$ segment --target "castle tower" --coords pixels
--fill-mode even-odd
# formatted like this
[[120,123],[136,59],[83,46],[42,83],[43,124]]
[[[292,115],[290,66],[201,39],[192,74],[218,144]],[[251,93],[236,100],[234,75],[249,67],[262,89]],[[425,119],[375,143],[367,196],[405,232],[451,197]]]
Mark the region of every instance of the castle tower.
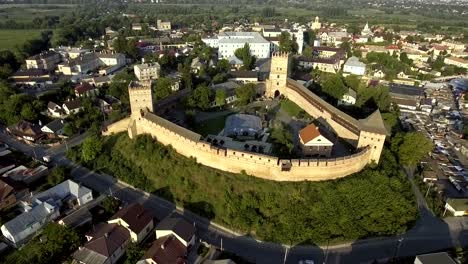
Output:
[[147,81],[143,82],[132,81],[129,85],[128,89],[129,95],[129,99],[131,110],[131,119],[135,120],[141,117],[142,113],[147,112],[153,112],[153,99],[151,86],[151,82]]
[[359,120],[360,124],[361,130],[357,146],[358,148],[369,147],[371,152],[371,158],[374,162],[378,163],[382,152],[387,132],[382,118],[379,110],[377,110],[372,114],[364,119]]
[[272,98],[276,97],[282,94],[285,94],[286,81],[288,76],[289,58],[289,54],[282,52],[272,53],[271,61],[271,65],[270,74],[268,79],[266,83],[266,96]]

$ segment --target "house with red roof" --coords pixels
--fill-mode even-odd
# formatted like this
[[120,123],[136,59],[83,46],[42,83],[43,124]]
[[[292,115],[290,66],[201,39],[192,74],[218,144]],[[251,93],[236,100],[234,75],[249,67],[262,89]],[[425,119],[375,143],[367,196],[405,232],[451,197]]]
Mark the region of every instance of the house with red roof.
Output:
[[299,137],[302,151],[305,156],[330,157],[332,150],[334,144],[321,133],[318,127],[313,124],[311,124],[299,131]]
[[132,242],[138,243],[142,241],[150,233],[154,226],[153,218],[149,211],[144,208],[141,204],[137,203],[133,203],[118,211],[108,222],[110,224],[117,224],[127,229],[130,233],[131,238]]
[[78,97],[93,97],[97,95],[99,91],[99,89],[86,82],[83,82],[75,87],[74,92],[75,90],[75,95]]
[[169,235],[160,238],[155,241],[151,247],[145,254],[141,260],[136,263],[138,264],[184,264],[188,262],[186,262],[187,248],[173,235]]

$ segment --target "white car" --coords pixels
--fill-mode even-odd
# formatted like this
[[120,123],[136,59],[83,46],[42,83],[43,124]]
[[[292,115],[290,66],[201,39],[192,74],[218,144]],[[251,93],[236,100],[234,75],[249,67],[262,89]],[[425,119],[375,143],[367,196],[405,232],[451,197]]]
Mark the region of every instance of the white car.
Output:
[[300,264],[313,264],[316,263],[312,260],[301,260],[297,263]]

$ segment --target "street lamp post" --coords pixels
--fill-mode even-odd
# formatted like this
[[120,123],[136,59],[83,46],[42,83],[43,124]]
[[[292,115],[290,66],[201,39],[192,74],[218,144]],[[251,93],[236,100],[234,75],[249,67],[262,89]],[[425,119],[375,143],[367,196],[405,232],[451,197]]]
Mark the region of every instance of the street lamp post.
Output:
[[285,246],[285,253],[283,263],[284,264],[286,263],[287,256],[289,248],[288,246]]
[[329,240],[327,240],[327,244],[325,258],[323,264],[326,264],[327,262],[329,250],[328,252],[329,243]]
[[398,241],[397,245],[393,259],[394,259],[398,256],[400,247],[402,242],[403,242],[404,238],[402,237],[403,238],[399,238]]

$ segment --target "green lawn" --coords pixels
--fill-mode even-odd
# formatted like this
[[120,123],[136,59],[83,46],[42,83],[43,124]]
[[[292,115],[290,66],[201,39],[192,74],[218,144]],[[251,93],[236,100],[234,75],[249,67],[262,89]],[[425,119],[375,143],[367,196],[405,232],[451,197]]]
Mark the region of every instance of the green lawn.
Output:
[[0,23],[9,20],[13,20],[16,22],[25,22],[32,21],[35,17],[55,16],[59,16],[63,15],[68,12],[72,12],[76,5],[38,5],[34,4],[28,5],[20,4],[22,5],[9,4],[5,5],[0,5]]
[[5,49],[11,49],[15,47],[16,45],[20,45],[26,41],[34,38],[39,37],[40,34],[42,30],[39,29],[35,30],[8,30],[0,29],[0,50]]
[[202,122],[195,124],[194,131],[202,135],[203,136],[207,136],[208,134],[217,135],[224,127],[226,118],[231,114],[227,114],[225,115],[206,120]]
[[285,99],[286,100],[282,100],[280,104],[281,109],[291,116],[294,117],[298,117],[304,110],[298,106],[298,105],[293,102],[289,100]]

